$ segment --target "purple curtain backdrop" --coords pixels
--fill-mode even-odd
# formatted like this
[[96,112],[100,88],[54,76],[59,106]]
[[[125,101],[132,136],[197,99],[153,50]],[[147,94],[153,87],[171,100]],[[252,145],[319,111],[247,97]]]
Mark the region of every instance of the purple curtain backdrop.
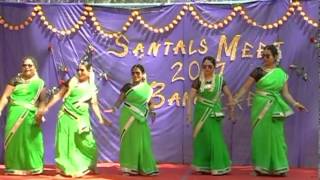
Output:
[[[283,57],[280,64],[290,74],[289,87],[293,96],[308,107],[309,112],[298,112],[286,120],[286,134],[288,146],[288,154],[291,167],[317,167],[317,150],[318,134],[317,129],[318,112],[317,91],[319,84],[317,57],[317,47],[309,40],[316,35],[317,29],[306,22],[300,14],[296,12],[278,28],[267,30],[247,24],[239,14],[225,27],[217,30],[210,30],[201,26],[188,12],[173,30],[162,34],[149,32],[137,22],[133,23],[125,34],[127,42],[122,38],[121,43],[128,45],[128,54],[123,57],[119,57],[109,52],[124,50],[114,40],[103,37],[96,32],[91,21],[87,19],[79,31],[69,36],[57,36],[40,23],[39,15],[28,27],[18,31],[12,31],[0,25],[0,89],[1,95],[10,78],[19,72],[22,57],[29,55],[36,57],[40,65],[39,74],[45,81],[48,88],[58,86],[60,80],[65,80],[73,75],[80,58],[90,42],[97,50],[93,62],[96,73],[96,83],[99,88],[99,100],[103,108],[110,107],[115,102],[121,87],[130,80],[130,68],[133,64],[140,63],[145,66],[149,82],[157,81],[166,84],[161,93],[165,99],[164,104],[156,110],[158,116],[156,122],[150,125],[152,132],[154,152],[158,161],[163,162],[190,163],[192,156],[192,148],[191,127],[185,123],[185,108],[181,105],[184,92],[190,90],[189,64],[194,61],[201,63],[202,58],[207,55],[217,57],[219,43],[222,37],[226,37],[228,47],[236,35],[240,35],[235,60],[226,54],[223,47],[221,62],[225,63],[224,74],[227,83],[233,92],[237,91],[245,80],[250,72],[262,62],[257,57],[257,52],[260,43],[268,44],[278,41],[282,41],[281,49]],[[234,164],[250,164],[250,146],[251,132],[248,107],[243,103],[244,111],[238,110],[237,118],[238,122],[234,125],[225,118],[224,122],[225,139],[229,147]],[[96,118],[92,115],[92,124],[99,147],[100,161],[118,161],[119,141],[118,122],[119,112],[112,114],[103,114],[108,118],[112,120],[115,125],[111,128],[102,126],[97,123]],[[42,4],[42,8],[48,20],[59,29],[69,27],[77,21],[84,6],[83,4]],[[260,1],[243,5],[251,17],[261,24],[276,21],[286,12],[290,3],[288,0],[281,1]],[[131,10],[94,6],[93,10],[97,18],[106,29],[116,31],[121,31],[122,24],[128,20]],[[141,14],[147,22],[158,27],[168,24],[179,12],[183,4],[141,9]],[[57,119],[57,111],[61,104],[57,104],[46,116],[47,121],[42,125],[45,138],[45,163],[54,163],[54,148],[55,126]],[[0,16],[12,23],[19,23],[29,16],[35,4],[0,3]],[[202,16],[212,23],[228,15],[233,9],[232,5],[192,4]],[[317,19],[319,1],[315,0],[302,1],[303,9],[311,19]],[[303,68],[309,79],[305,81],[294,71],[288,67],[293,64]],[[159,52],[156,56],[147,53],[151,42],[156,42],[160,44]],[[139,42],[144,44],[144,56],[136,57],[133,52]],[[250,43],[253,47],[249,50],[253,57],[249,58],[242,57],[242,51],[246,43]],[[180,39],[185,43],[186,55],[180,51],[175,55],[175,48]],[[180,106],[170,104],[168,100],[176,92],[180,97]],[[0,126],[1,132],[0,141],[3,142],[3,131],[5,123],[6,113],[2,114]],[[99,73],[108,72],[110,79],[106,81],[99,77]],[[205,54],[201,54],[203,47],[203,39],[205,39],[208,50]],[[66,74],[58,69],[62,65],[66,65],[69,70]],[[197,72],[196,65],[191,65],[191,75],[195,76]],[[165,43],[169,41],[173,43],[166,55]],[[193,54],[190,53],[190,46],[198,51]],[[3,160],[3,148],[1,143],[1,156]],[[181,77],[173,82],[172,77]],[[159,98],[155,97],[155,102],[160,102]],[[154,91],[160,90],[158,85]],[[194,40],[191,46],[190,40]],[[52,50],[48,51],[50,45]]]

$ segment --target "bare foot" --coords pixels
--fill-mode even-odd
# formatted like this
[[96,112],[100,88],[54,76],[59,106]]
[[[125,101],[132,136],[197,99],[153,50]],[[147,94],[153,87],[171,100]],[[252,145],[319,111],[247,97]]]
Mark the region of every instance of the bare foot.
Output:
[[56,174],[58,175],[55,175],[53,179],[68,179],[66,177],[60,174]]

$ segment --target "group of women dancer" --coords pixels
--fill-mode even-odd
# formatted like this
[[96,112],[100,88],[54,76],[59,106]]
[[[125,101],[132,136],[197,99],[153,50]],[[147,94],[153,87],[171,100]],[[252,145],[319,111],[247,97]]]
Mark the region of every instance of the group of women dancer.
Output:
[[[256,175],[274,175],[285,176],[289,169],[284,130],[284,118],[294,113],[288,104],[299,110],[307,110],[304,106],[293,98],[289,92],[287,83],[288,75],[277,63],[279,56],[279,50],[273,45],[267,45],[262,54],[264,64],[253,71],[238,92],[233,96],[222,76],[215,73],[216,62],[213,57],[208,56],[203,59],[201,72],[199,78],[192,83],[187,109],[187,120],[193,124],[193,155],[192,166],[195,172],[216,175],[228,174],[231,170],[231,162],[227,147],[224,141],[222,126],[222,121],[224,117],[223,106],[220,98],[222,93],[226,94],[229,117],[234,121],[235,117],[234,111],[236,106],[255,83],[256,87],[251,107],[252,141],[252,164]],[[11,79],[5,89],[0,101],[0,114],[8,103],[8,109],[4,143],[5,153],[4,157],[5,173],[19,175],[41,174],[43,170],[44,162],[43,134],[40,127],[44,114],[59,100],[64,101],[58,114],[58,121],[56,127],[56,153],[55,162],[59,173],[66,176],[79,177],[95,170],[97,162],[97,147],[90,123],[89,106],[91,106],[100,124],[112,125],[112,122],[104,118],[99,109],[97,97],[97,91],[92,74],[92,65],[88,59],[81,60],[78,66],[77,74],[61,86],[59,91],[47,102],[46,97],[45,83],[37,74],[37,61],[31,57],[24,57],[22,65],[22,71],[15,77]],[[132,81],[121,88],[119,97],[113,107],[104,111],[110,113],[114,112],[121,107],[119,120],[120,128],[120,155],[119,160],[122,172],[126,175],[157,175],[158,171],[152,149],[152,142],[150,130],[147,120],[150,115],[154,116],[151,99],[153,90],[146,80],[146,73],[143,65],[137,64],[131,68]],[[193,110],[194,98],[197,98]]]

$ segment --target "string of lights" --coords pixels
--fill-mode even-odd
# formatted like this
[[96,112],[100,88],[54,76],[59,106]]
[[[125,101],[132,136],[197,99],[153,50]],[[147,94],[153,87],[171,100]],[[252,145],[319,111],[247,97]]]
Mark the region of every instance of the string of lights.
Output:
[[156,26],[147,22],[141,14],[140,10],[132,10],[126,22],[124,22],[120,30],[107,30],[108,28],[103,26],[95,15],[93,6],[85,5],[78,20],[71,27],[63,29],[58,29],[53,23],[49,22],[45,12],[40,4],[35,5],[32,12],[31,11],[30,16],[26,17],[24,21],[16,24],[8,21],[4,17],[0,15],[0,25],[9,30],[18,31],[27,28],[34,20],[38,16],[42,25],[53,33],[55,33],[63,36],[67,36],[77,32],[83,26],[86,21],[92,21],[90,22],[98,33],[107,38],[117,38],[126,32],[134,22],[138,22],[142,27],[151,32],[163,34],[172,30],[180,23],[184,16],[190,13],[194,20],[202,26],[213,30],[217,30],[225,27],[238,15],[250,25],[267,30],[278,28],[286,22],[294,13],[298,14],[310,25],[316,28],[319,28],[319,22],[310,18],[306,12],[305,12],[301,3],[297,1],[290,3],[286,12],[279,18],[273,22],[263,24],[258,22],[252,17],[250,17],[246,9],[241,4],[234,7],[227,16],[215,22],[211,22],[205,19],[193,4],[185,4],[173,19],[167,24],[161,27]]

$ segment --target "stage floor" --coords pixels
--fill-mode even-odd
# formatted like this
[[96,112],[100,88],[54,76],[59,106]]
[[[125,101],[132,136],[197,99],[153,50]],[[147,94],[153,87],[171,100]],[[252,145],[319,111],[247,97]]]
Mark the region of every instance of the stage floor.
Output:
[[[115,163],[100,163],[98,166],[98,174],[90,174],[78,179],[105,180],[139,180],[144,179],[167,180],[210,180],[214,179],[219,180],[266,180],[270,179],[293,180],[314,180],[318,179],[317,169],[305,169],[295,168],[291,169],[287,177],[261,177],[263,176],[256,177],[252,175],[252,171],[251,166],[233,166],[230,175],[221,176],[201,175],[193,174],[190,168],[191,167],[187,165],[175,164],[159,164],[160,171],[160,175],[151,177],[135,176],[123,176],[119,170],[119,164]],[[46,165],[43,175],[29,176],[12,176],[4,175],[4,167],[2,164],[0,167],[0,180],[26,179],[31,180],[51,179],[55,180],[62,179],[70,179],[72,178],[63,177],[56,174],[55,165]]]

